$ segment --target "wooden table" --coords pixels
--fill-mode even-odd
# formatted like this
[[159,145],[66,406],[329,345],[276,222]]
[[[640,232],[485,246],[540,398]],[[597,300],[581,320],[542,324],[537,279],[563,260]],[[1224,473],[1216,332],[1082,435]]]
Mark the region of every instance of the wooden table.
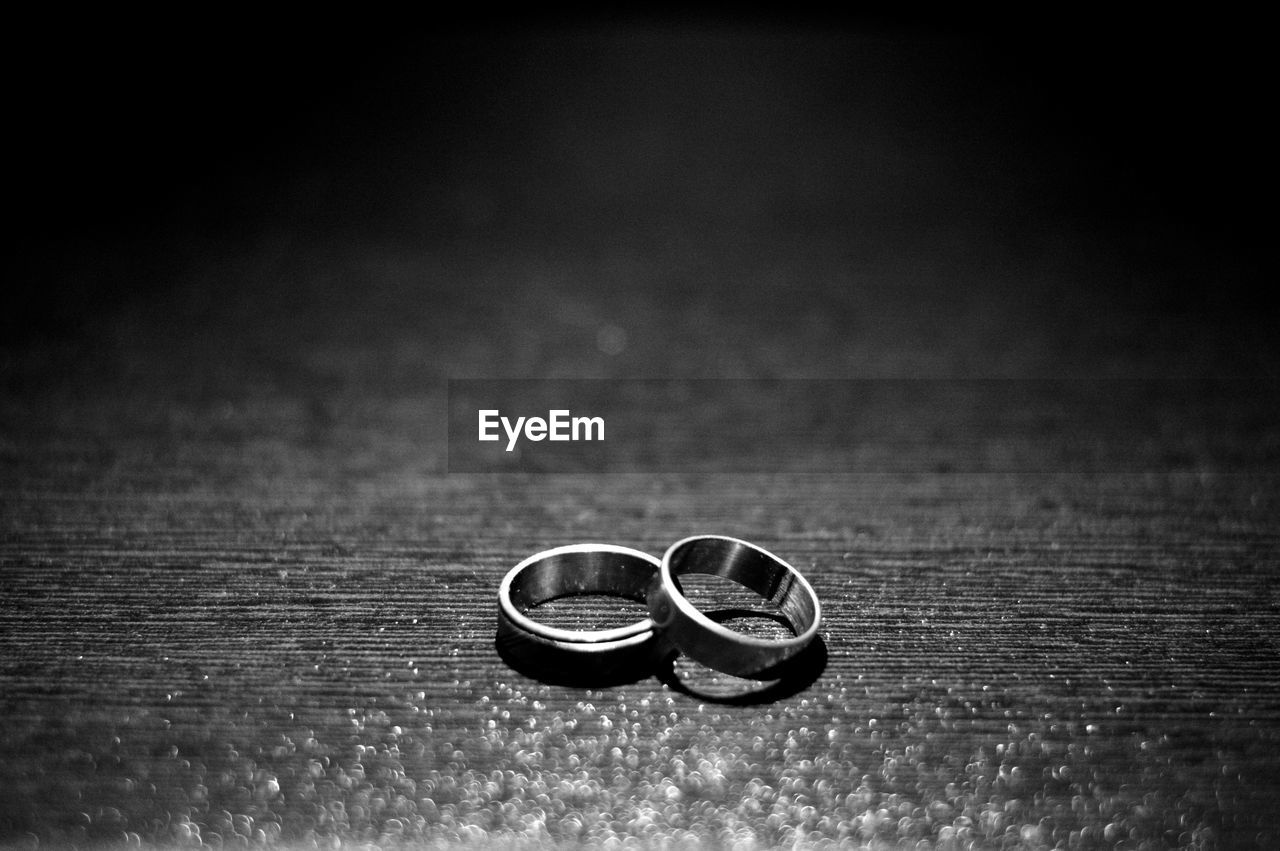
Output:
[[[645,29],[424,43],[219,165],[218,178],[175,200],[151,182],[124,220],[68,215],[27,245],[20,287],[32,307],[9,313],[0,379],[0,842],[6,847],[93,845],[602,847],[1267,848],[1280,844],[1280,513],[1277,509],[1276,318],[1245,285],[1262,277],[1247,229],[1222,236],[1193,205],[1129,204],[1159,181],[1140,167],[1137,179],[1082,142],[964,38]],[[928,379],[947,392],[990,377],[1033,389],[1063,378],[1088,391],[1124,378],[1155,418],[1092,418],[1049,391],[980,413],[1039,456],[1015,465],[950,439],[946,421],[875,468],[796,473],[448,474],[444,433],[445,380],[471,377]],[[686,661],[622,685],[588,690],[543,683],[508,668],[494,651],[495,587],[509,566],[542,547],[599,539],[652,551],[699,531],[745,537],[786,557],[810,579],[826,605],[822,666],[800,689],[755,695]],[[1078,425],[1110,462],[1081,468],[1057,450],[1079,440]],[[928,395],[880,422],[890,431],[929,420]],[[1220,378],[1209,405],[1186,407],[1188,381]],[[568,606],[559,618],[638,617]],[[1206,200],[1211,182],[1193,168],[1186,181]]]

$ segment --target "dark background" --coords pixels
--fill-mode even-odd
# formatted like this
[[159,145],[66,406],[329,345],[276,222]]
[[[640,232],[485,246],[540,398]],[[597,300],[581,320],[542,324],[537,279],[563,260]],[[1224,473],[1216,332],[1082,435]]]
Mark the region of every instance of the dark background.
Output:
[[[681,212],[721,223],[741,196],[757,195],[782,227],[802,231],[824,214],[829,224],[857,219],[919,232],[976,214],[992,221],[1005,244],[1036,243],[1054,226],[1082,233],[1090,246],[1181,271],[1149,295],[1152,305],[1191,312],[1224,286],[1238,307],[1253,277],[1233,272],[1212,283],[1185,265],[1233,260],[1254,276],[1261,274],[1262,207],[1275,176],[1265,146],[1263,38],[1247,20],[1066,19],[913,28],[891,18],[824,16],[801,9],[790,14],[587,15],[563,13],[495,21],[454,13],[432,28],[363,21],[179,20],[163,31],[117,15],[73,22],[32,20],[5,61],[11,149],[7,191],[17,219],[16,245],[37,249],[18,287],[37,303],[14,327],[71,309],[47,291],[50,284],[91,289],[83,300],[118,298],[145,286],[146,272],[101,268],[97,282],[49,280],[50,259],[76,238],[144,260],[199,240],[251,240],[281,229],[317,237],[372,238],[418,247],[455,247],[494,231],[548,247],[582,242],[584,229],[650,233]],[[856,55],[847,49],[849,36],[864,43]]]
[[[15,21],[6,55],[6,196],[14,216],[0,347],[0,782],[0,840],[17,843],[278,844],[644,840],[789,847],[795,840],[1080,847],[1270,847],[1276,840],[1280,600],[1277,596],[1275,337],[1261,212],[1275,186],[1266,144],[1262,26],[1246,21],[1051,20],[917,26],[800,13],[446,20],[438,24],[100,19]],[[996,379],[1136,380],[1160,415],[1098,427],[1103,456],[1143,435],[1140,460],[1112,469],[1009,469],[978,455],[944,467],[911,457],[877,475],[447,475],[443,382],[469,377]],[[541,683],[506,668],[493,649],[493,592],[506,569],[539,548],[598,539],[651,551],[698,531],[742,536],[787,557],[810,578],[826,605],[826,666],[804,690],[775,699],[722,701],[734,684],[682,663],[673,676],[591,691]],[[1072,440],[1052,394],[980,411],[1050,457]],[[1222,378],[1218,434],[1161,394],[1171,381]],[[899,416],[945,445],[955,426],[925,399],[871,429],[891,434]]]

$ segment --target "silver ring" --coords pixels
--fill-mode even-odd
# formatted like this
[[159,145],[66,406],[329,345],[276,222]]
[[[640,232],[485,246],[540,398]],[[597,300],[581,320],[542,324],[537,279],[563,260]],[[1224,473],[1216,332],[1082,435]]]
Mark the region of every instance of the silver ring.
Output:
[[540,623],[524,614],[528,608],[562,597],[586,594],[599,594],[616,596],[645,603],[648,589],[659,573],[660,563],[655,557],[626,547],[591,543],[551,548],[521,561],[506,574],[499,587],[498,645],[510,661],[515,661],[537,672],[560,676],[606,680],[618,677],[639,677],[648,673],[659,647],[652,620],[647,617],[623,627],[597,630],[569,630]]
[[[817,635],[821,619],[821,607],[814,589],[794,567],[758,546],[734,538],[719,536],[695,536],[676,542],[664,554],[657,581],[651,586],[648,597],[650,614],[663,640],[701,664],[730,675],[768,679],[783,675],[780,666],[804,650]],[[729,629],[697,609],[685,596],[677,580],[679,576],[693,573],[706,574],[728,578],[758,593],[775,606],[795,635],[779,640],[749,636]]]

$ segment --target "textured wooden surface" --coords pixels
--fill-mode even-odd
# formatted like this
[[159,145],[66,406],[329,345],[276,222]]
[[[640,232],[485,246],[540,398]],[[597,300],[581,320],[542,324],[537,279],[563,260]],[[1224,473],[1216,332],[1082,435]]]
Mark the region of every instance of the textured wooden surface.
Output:
[[[67,219],[75,234],[30,244],[21,288],[35,306],[7,317],[0,401],[0,840],[6,847],[348,845],[1023,848],[1272,848],[1280,841],[1280,571],[1274,317],[1245,285],[1260,276],[1246,232],[1225,240],[1192,205],[1149,203],[1154,174],[1127,172],[1091,148],[967,42],[693,30],[426,43],[349,94],[257,152],[230,161],[231,178],[133,225]],[[952,460],[938,465],[929,446],[875,474],[447,475],[443,394],[448,377],[670,377],[944,379],[1145,379],[1157,420],[1096,419],[1091,439],[1124,463],[1077,471],[1055,451],[1079,438],[1045,410],[1010,404],[980,413],[1055,462],[1009,470],[933,422]],[[599,690],[544,684],[507,668],[494,650],[495,586],[509,566],[540,548],[597,539],[652,551],[698,531],[743,536],[791,560],[827,605],[823,665],[801,689],[753,695],[682,660],[661,675]],[[1184,378],[1224,377],[1210,415],[1186,413]],[[602,614],[590,607],[560,611],[570,623]],[[295,165],[272,174],[273,154]]]

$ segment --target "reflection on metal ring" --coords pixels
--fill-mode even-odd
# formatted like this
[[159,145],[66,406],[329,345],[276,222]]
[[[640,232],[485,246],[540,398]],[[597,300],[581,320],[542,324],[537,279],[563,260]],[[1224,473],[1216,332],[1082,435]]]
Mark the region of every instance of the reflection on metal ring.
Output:
[[[721,672],[738,676],[766,679],[785,675],[785,664],[806,648],[817,635],[821,619],[821,606],[811,585],[791,565],[764,549],[744,541],[724,536],[696,536],[676,542],[666,551],[660,567],[659,580],[651,587],[648,597],[650,613],[663,641],[696,661]],[[699,573],[727,578],[753,590],[774,605],[795,635],[784,639],[767,639],[747,635],[728,628],[697,609],[685,596],[677,580],[680,575]]]
[[611,595],[643,603],[658,574],[660,561],[646,553],[620,546],[590,543],[548,549],[524,560],[510,570],[499,585],[498,644],[505,658],[533,676],[573,680],[610,682],[641,678],[649,673],[660,647],[650,617],[625,626],[598,630],[570,630],[541,623],[525,614],[530,608],[558,598],[587,594]]

